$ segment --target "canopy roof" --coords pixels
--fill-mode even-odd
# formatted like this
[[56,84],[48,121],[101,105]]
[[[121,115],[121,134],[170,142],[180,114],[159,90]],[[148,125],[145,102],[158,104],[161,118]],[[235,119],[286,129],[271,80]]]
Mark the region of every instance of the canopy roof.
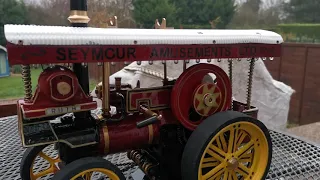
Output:
[[15,44],[17,44],[22,40],[24,45],[86,45],[90,44],[111,45],[131,45],[138,44],[142,45],[153,44],[203,44],[228,44],[249,43],[278,44],[283,42],[282,37],[278,34],[270,31],[262,30],[228,30],[180,29],[134,29],[116,28],[118,29],[110,28],[86,28],[72,27],[50,26],[22,25],[5,25],[5,36],[8,42]]
[[178,60],[203,59],[223,59],[269,57],[279,57],[281,54],[281,44],[283,40],[279,34],[270,31],[260,30],[218,30],[188,29],[143,29],[105,28],[46,26],[24,25],[5,25],[5,36],[7,40],[7,46],[9,58],[12,65],[17,64],[34,64],[65,63],[85,63],[137,61]]

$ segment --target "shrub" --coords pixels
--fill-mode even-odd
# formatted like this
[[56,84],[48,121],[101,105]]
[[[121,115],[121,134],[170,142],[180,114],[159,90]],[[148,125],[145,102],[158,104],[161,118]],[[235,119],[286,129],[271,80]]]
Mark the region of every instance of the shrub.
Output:
[[300,38],[306,37],[307,38],[316,39],[320,39],[320,24],[279,24],[277,27],[279,32],[286,34],[290,34]]
[[15,74],[20,74],[22,71],[21,65],[13,65],[12,68],[12,73]]

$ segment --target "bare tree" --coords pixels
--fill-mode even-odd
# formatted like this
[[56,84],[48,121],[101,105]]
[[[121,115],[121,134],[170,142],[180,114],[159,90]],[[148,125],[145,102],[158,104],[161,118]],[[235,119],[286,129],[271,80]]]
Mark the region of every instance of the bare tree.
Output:
[[[89,26],[105,28],[110,17],[117,16],[118,20],[119,27],[131,28],[135,26],[135,22],[132,18],[131,12],[133,8],[132,4],[132,0],[88,0],[88,15],[90,19]],[[69,23],[67,19],[69,15],[69,0],[25,0],[27,4],[28,12],[28,18],[30,24],[44,25],[51,25],[68,26]]]
[[132,0],[89,0],[88,3],[88,13],[91,20],[89,24],[90,26],[101,27],[106,27],[110,17],[117,16],[118,18],[118,23],[119,27],[128,28],[130,28],[135,27],[135,23],[133,19],[132,18],[131,12],[133,8],[132,4]]
[[49,0],[51,1],[43,0],[25,0],[27,4],[28,16],[29,22],[30,24],[43,25],[58,25],[62,26],[64,25],[68,25],[68,21],[67,19],[69,12],[69,1],[63,0]]
[[229,25],[229,27],[234,28],[271,28],[275,26],[282,21],[283,17],[283,2],[286,0],[264,0],[257,12],[256,6],[252,6],[248,4],[249,0],[243,0],[241,1],[245,3],[239,5],[237,11],[237,12],[232,21]]

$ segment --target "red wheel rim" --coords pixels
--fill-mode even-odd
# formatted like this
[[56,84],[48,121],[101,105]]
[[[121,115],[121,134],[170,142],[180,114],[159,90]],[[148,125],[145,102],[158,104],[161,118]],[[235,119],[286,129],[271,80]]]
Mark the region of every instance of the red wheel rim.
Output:
[[224,71],[224,70],[217,66],[212,64],[198,64],[189,68],[180,75],[175,84],[172,91],[171,96],[171,106],[173,113],[178,119],[181,122],[183,126],[190,130],[194,130],[203,120],[207,116],[201,116],[198,120],[194,120],[190,119],[190,109],[194,107],[194,94],[197,88],[204,84],[202,81],[204,77],[210,73],[213,73],[216,77],[216,85],[220,91],[221,94],[220,99],[220,103],[214,112],[224,111],[230,108],[232,95],[231,83],[229,77]]

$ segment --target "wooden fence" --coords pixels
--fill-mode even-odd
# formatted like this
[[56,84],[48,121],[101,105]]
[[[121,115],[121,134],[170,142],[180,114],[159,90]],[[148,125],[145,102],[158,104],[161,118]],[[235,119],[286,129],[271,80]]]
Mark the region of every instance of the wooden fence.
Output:
[[320,55],[320,44],[308,44],[288,43],[284,43],[282,51],[282,56],[279,58],[277,58],[273,61],[266,61],[265,63],[273,78],[291,86],[296,92],[293,95],[290,103],[289,122],[301,125],[308,124],[320,121],[319,117],[320,115]]
[[[306,44],[286,43],[283,44],[282,55],[280,58],[276,58],[272,61],[264,61],[267,67],[274,79],[278,80],[292,87],[296,91],[293,95],[290,104],[290,109],[288,121],[291,123],[302,125],[320,121],[319,116],[320,118],[320,45],[310,44]],[[98,81],[102,81],[102,68],[94,64],[90,64],[89,67],[90,78]],[[116,65],[111,67],[111,72],[112,74],[123,68],[126,65],[117,63]]]

